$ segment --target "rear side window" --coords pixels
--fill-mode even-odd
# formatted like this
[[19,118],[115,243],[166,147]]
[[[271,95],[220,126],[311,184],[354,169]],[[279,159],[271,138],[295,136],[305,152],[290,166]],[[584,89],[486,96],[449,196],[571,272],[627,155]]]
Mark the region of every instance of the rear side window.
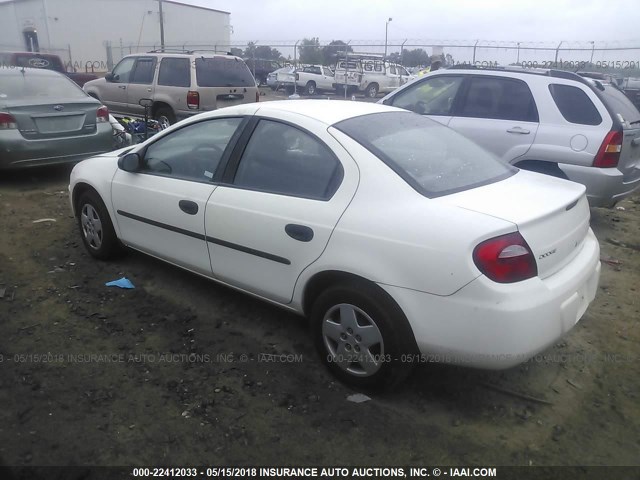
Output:
[[458,116],[521,121],[538,122],[538,114],[533,97],[526,83],[519,80],[494,77],[472,77]]
[[200,57],[195,60],[197,84],[201,87],[255,87],[255,80],[247,66],[243,61],[234,57],[218,57],[208,58]]
[[550,92],[558,108],[564,119],[571,123],[586,125],[598,125],[602,122],[602,118],[594,104],[584,91],[577,87],[559,84],[550,84],[549,87]]
[[608,106],[613,109],[613,111],[624,118],[622,119],[631,123],[635,123],[640,121],[640,112],[628,97],[621,91],[610,85],[604,85],[604,90],[602,94]]
[[161,62],[158,77],[158,85],[182,87],[190,87],[191,83],[190,78],[190,66],[189,59],[185,58],[164,58]]
[[301,130],[288,125],[267,120],[260,120],[241,158],[234,182],[239,187],[279,194],[313,199],[326,200],[332,197],[340,184],[343,176],[342,165],[327,147],[317,139]]

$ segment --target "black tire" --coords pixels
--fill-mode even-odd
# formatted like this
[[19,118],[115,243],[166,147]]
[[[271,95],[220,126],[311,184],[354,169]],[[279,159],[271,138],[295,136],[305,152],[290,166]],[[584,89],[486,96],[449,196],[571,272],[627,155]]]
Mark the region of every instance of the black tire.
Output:
[[167,128],[167,127],[176,123],[176,119],[175,114],[170,107],[161,107],[156,110],[154,115],[154,119],[160,123],[163,128]]
[[[412,331],[404,314],[392,298],[377,286],[362,282],[341,284],[330,287],[318,296],[313,305],[310,316],[312,333],[316,348],[322,361],[339,380],[357,388],[380,389],[389,389],[403,381],[412,370],[412,362],[403,361],[403,354],[417,353],[417,348]],[[343,311],[348,313],[353,310],[353,316],[343,315]],[[382,339],[377,343],[371,339]],[[355,319],[355,324],[348,319]]]
[[316,86],[315,82],[311,81],[310,81],[306,84],[305,89],[305,94],[311,96],[316,94],[317,93]]
[[89,254],[98,259],[103,260],[107,260],[115,257],[122,252],[121,245],[115,233],[111,219],[103,202],[98,194],[94,190],[89,190],[81,194],[76,206],[77,218],[78,224],[83,242]]
[[379,87],[377,83],[370,83],[366,89],[365,93],[366,97],[370,98],[374,98],[378,95],[379,89]]

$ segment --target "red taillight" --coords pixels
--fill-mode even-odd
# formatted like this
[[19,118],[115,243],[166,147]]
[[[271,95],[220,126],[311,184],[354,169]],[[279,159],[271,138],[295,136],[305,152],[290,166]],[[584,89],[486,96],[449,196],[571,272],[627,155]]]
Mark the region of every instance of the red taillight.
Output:
[[481,243],[474,249],[473,256],[474,262],[480,271],[493,281],[500,283],[513,283],[537,276],[537,264],[531,249],[519,232],[515,232],[490,239]]
[[260,92],[258,91],[256,91],[256,100],[254,101],[259,102],[260,96]]
[[187,105],[189,109],[199,109],[200,100],[199,97],[199,92],[195,91],[188,91],[187,96]]
[[618,164],[622,148],[623,138],[622,132],[618,131],[611,131],[606,136],[598,152],[595,157],[593,164],[594,167],[607,168],[616,167]]
[[3,112],[0,112],[0,130],[16,129],[17,127],[17,123],[15,119],[11,114]]
[[109,122],[109,115],[108,108],[105,106],[101,106],[101,107],[97,109],[96,119],[97,123],[104,123]]

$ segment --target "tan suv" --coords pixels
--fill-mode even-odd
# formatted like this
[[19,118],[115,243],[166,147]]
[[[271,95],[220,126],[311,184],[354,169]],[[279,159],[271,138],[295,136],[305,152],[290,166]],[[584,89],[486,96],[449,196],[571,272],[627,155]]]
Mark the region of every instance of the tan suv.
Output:
[[103,78],[88,82],[83,86],[85,92],[101,101],[115,116],[144,116],[144,108],[139,103],[142,98],[154,100],[150,115],[166,127],[181,119],[203,112],[238,104],[257,102],[259,98],[259,92],[254,78],[244,61],[240,58],[232,55],[190,52],[174,53],[156,51],[143,54],[135,54],[126,56]]

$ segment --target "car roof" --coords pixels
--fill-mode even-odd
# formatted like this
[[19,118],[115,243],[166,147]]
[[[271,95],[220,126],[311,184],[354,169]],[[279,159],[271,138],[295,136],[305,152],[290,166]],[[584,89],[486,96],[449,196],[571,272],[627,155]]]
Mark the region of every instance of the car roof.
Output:
[[42,68],[29,67],[11,66],[2,66],[0,69],[0,75],[7,76],[23,74],[27,74],[31,76],[51,77],[58,76],[65,76],[60,73],[56,71]]
[[280,112],[288,112],[303,115],[317,120],[329,126],[344,120],[355,117],[369,114],[394,111],[407,113],[406,110],[375,103],[358,102],[339,100],[311,99],[305,99],[303,100],[284,100],[272,101],[261,103],[256,113],[256,115]]

